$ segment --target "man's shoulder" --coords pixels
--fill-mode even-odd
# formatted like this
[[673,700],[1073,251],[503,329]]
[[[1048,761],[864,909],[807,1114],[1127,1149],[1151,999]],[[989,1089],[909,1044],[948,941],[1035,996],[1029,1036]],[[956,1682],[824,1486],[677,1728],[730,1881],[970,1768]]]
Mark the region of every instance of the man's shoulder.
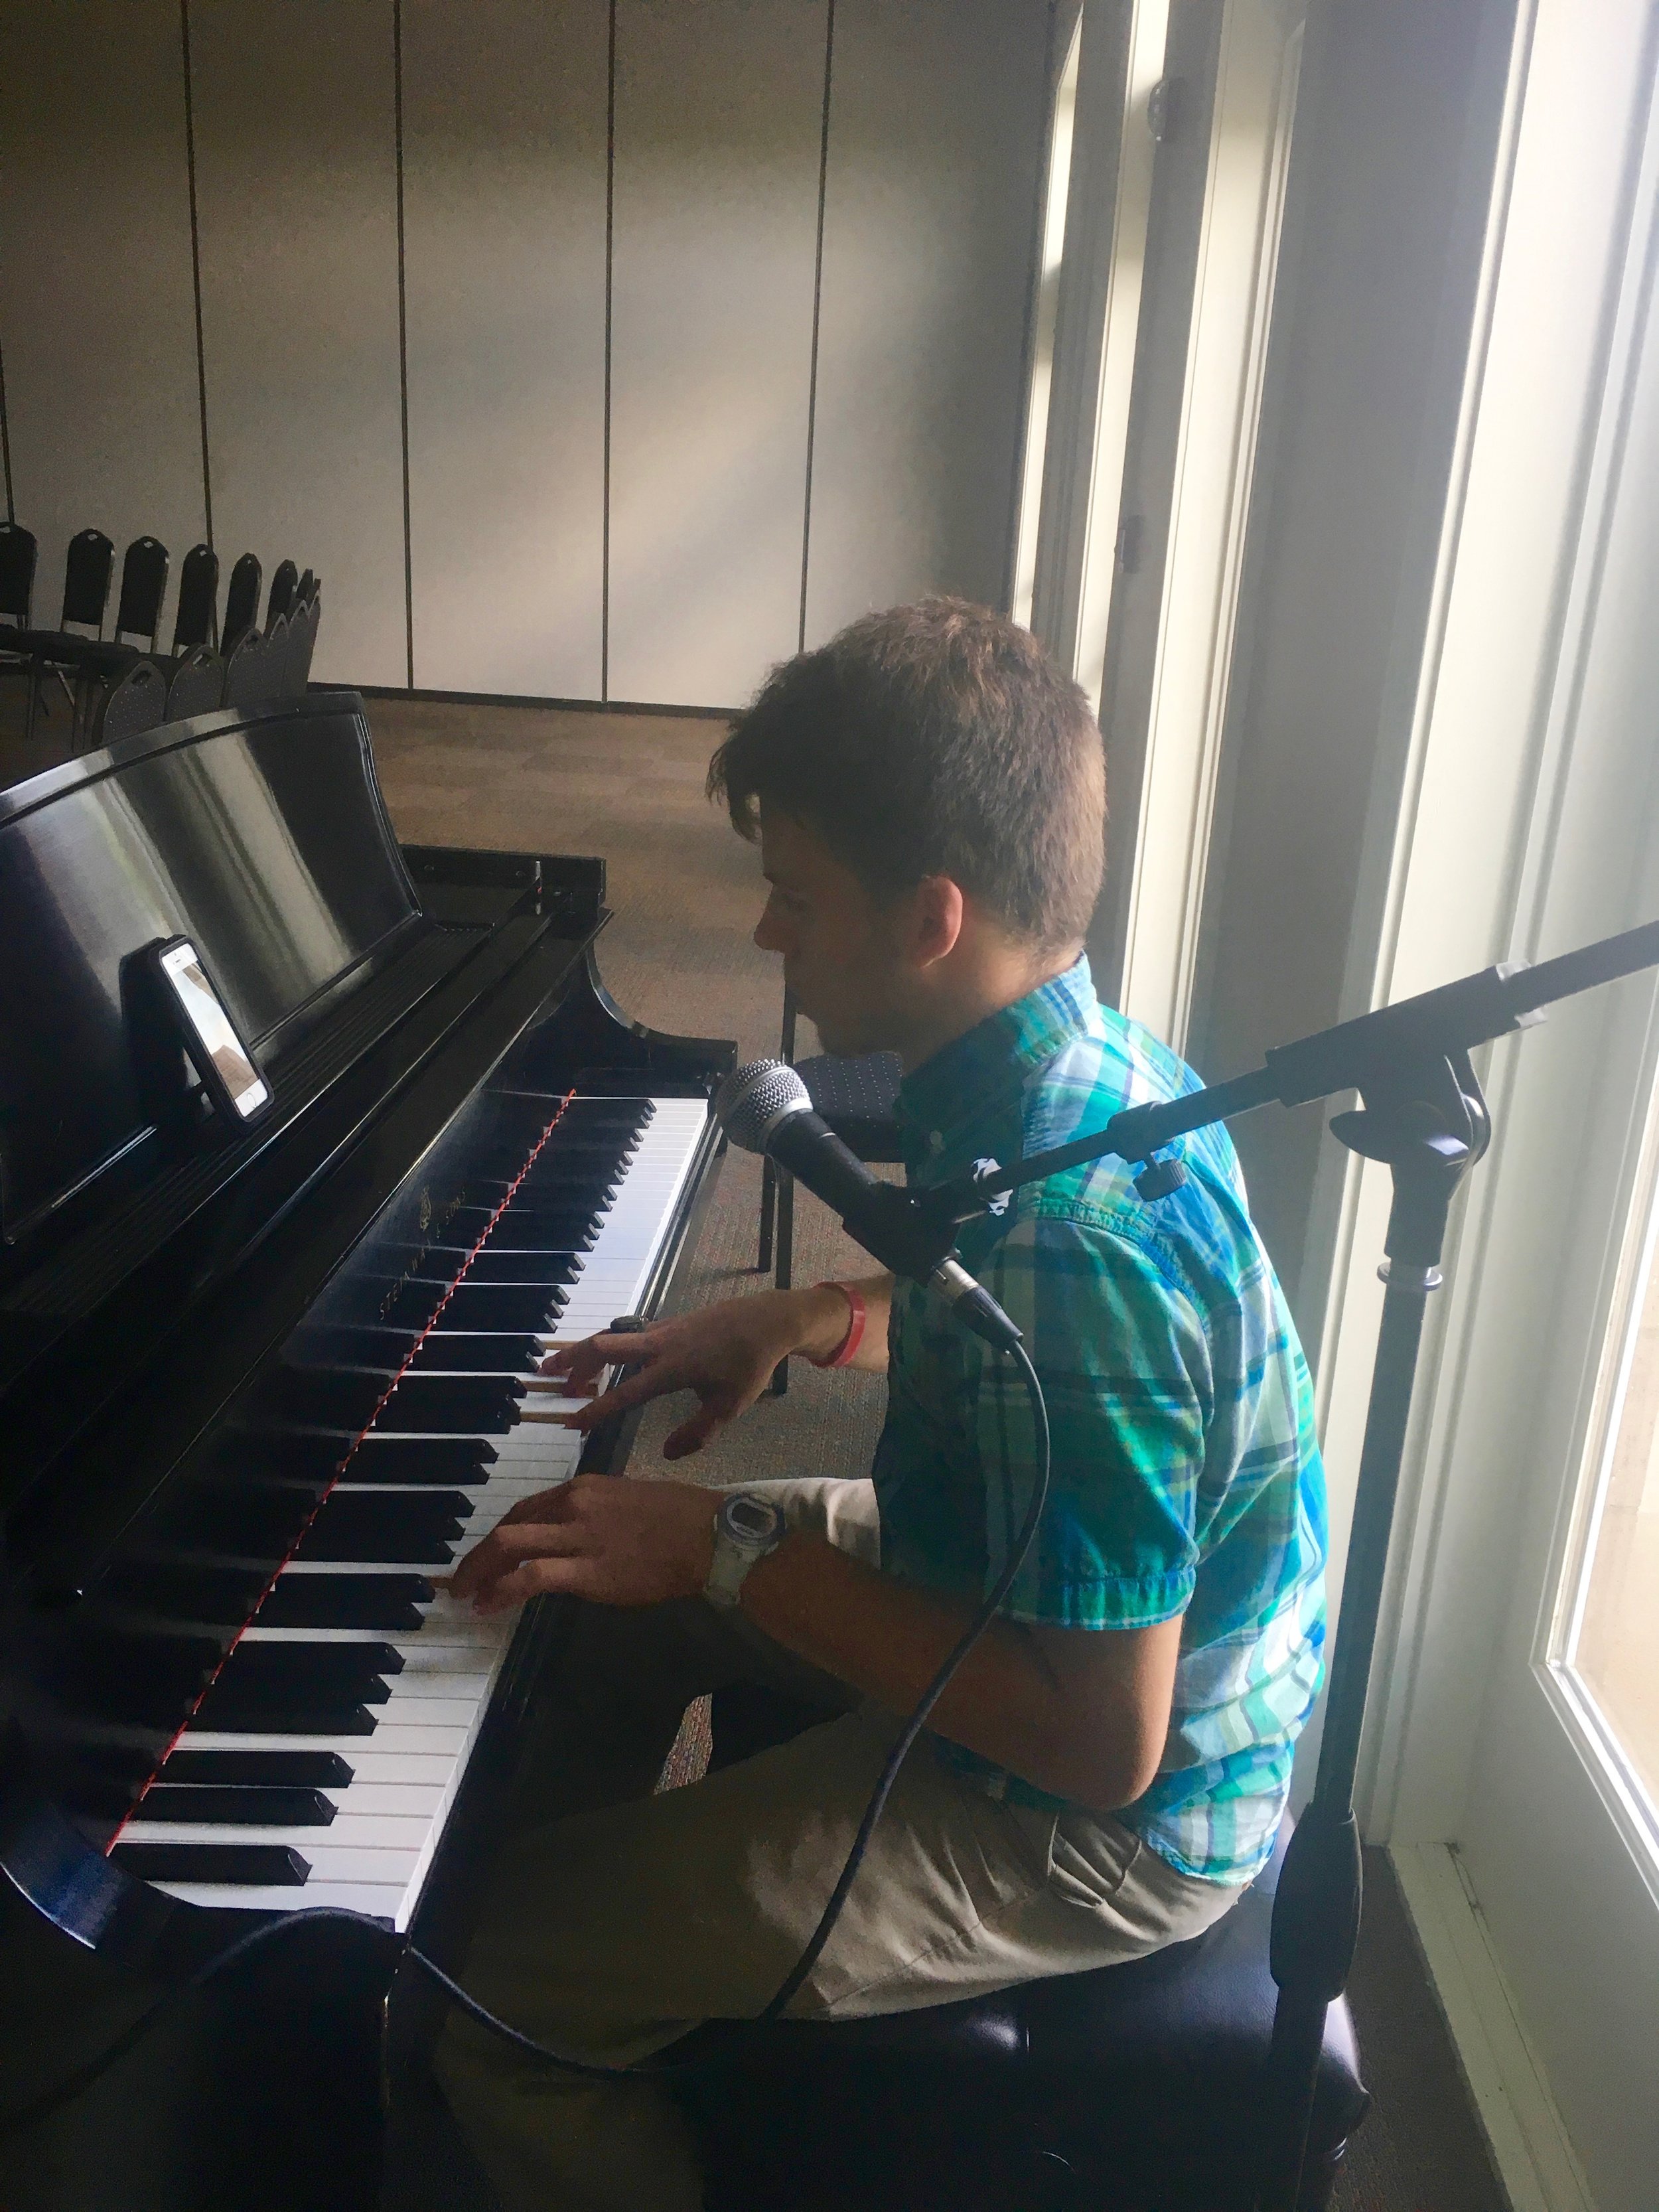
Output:
[[[1014,1218],[1096,1235],[1128,1247],[1201,1308],[1249,1294],[1267,1273],[1267,1261],[1249,1215],[1238,1161],[1224,1127],[1218,1124],[1181,1138],[1161,1157],[1178,1159],[1187,1172],[1183,1183],[1166,1198],[1149,1201],[1134,1187],[1140,1165],[1109,1152],[1018,1192]],[[1021,1149],[1025,1158],[1105,1128],[1115,1114],[1129,1106],[1180,1097],[1202,1087],[1201,1079],[1182,1059],[1143,1025],[1109,1007],[1098,1006],[1084,1030],[1029,1078],[1021,1108]]]

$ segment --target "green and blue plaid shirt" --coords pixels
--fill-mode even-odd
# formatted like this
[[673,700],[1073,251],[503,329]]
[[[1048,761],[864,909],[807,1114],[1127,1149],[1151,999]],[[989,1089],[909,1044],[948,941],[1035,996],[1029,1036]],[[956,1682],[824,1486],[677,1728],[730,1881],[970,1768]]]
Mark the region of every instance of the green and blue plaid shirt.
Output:
[[[1324,1626],[1325,1496],[1307,1370],[1280,1290],[1249,1216],[1239,1166],[1225,1130],[1212,1126],[1178,1143],[1188,1178],[1172,1195],[1143,1202],[1124,1162],[1109,1157],[1012,1193],[1005,1211],[964,1229],[960,1257],[1020,1327],[1042,1381],[1053,1432],[1051,1493],[1042,1527],[1005,1609],[1016,1621],[1088,1629],[1134,1628],[1185,1614],[1170,1733],[1157,1779],[1120,1817],[1176,1869],[1228,1884],[1246,1881],[1267,1857],[1285,1801],[1294,1743],[1320,1684]],[[914,1583],[976,1601],[1003,1568],[1028,1509],[1036,1468],[1031,1410],[1018,1370],[963,1329],[927,1289],[899,1284],[891,1311],[888,1416],[872,1469],[881,1513],[883,1569]],[[1193,1072],[1146,1030],[1100,1004],[1082,962],[954,1042],[905,1079],[898,1101],[910,1182],[937,1183],[988,1158],[1005,1165],[1103,1127],[1120,1108],[1197,1088]],[[939,1750],[994,1795],[1044,1806],[1059,1802],[961,1747],[937,1739]]]

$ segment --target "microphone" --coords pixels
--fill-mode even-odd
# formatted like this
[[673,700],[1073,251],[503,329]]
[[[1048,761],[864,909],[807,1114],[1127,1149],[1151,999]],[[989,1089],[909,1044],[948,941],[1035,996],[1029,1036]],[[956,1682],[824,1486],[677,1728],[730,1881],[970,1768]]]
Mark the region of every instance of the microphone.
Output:
[[769,1157],[831,1207],[849,1235],[889,1270],[931,1286],[975,1334],[1000,1350],[1020,1341],[1020,1331],[953,1255],[954,1226],[941,1227],[908,1191],[876,1178],[813,1109],[806,1087],[793,1068],[778,1060],[760,1060],[739,1067],[724,1080],[714,1099],[714,1112],[730,1139],[741,1148]]

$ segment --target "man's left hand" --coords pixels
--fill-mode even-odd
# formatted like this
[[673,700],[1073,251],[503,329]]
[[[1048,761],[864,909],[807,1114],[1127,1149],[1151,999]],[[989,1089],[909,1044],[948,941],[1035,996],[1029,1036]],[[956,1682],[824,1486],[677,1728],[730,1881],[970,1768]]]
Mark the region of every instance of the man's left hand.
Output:
[[710,1568],[719,1493],[706,1487],[678,1482],[585,1474],[520,1504],[462,1561],[449,1582],[453,1595],[472,1601],[478,1613],[495,1613],[541,1594],[558,1591],[619,1607],[640,1607],[702,1592]]

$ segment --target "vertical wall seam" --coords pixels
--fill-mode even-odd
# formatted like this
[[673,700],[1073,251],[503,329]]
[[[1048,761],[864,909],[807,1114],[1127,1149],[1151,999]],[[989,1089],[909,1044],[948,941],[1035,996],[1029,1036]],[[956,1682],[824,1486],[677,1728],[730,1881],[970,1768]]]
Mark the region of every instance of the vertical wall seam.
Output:
[[806,430],[798,652],[805,649],[808,599],[811,526],[821,322],[821,307],[827,200],[827,186],[836,0],[827,0],[825,52],[822,107]]
[[601,703],[610,699],[609,681],[613,343],[612,320],[614,270],[617,15],[617,0],[610,0],[608,27],[602,453],[601,581]]
[[401,463],[407,686],[414,690],[412,554],[405,255],[404,164],[402,27],[402,0],[392,0],[395,182]]
[[1056,67],[1058,0],[1049,0],[1043,67],[1045,104],[1040,137],[1019,387],[1016,400],[1017,426],[1006,542],[1000,611],[1012,616],[1017,583],[1027,452],[1033,434],[1032,400],[1048,198],[1053,183],[1054,136],[1065,57]]
[[3,347],[0,344],[0,471],[3,476],[4,491],[8,521],[16,520],[7,413],[3,356]]
[[203,489],[204,532],[210,549],[215,545],[211,495],[207,381],[205,368],[204,331],[190,29],[189,0],[180,0],[181,63],[182,67],[187,179]]

